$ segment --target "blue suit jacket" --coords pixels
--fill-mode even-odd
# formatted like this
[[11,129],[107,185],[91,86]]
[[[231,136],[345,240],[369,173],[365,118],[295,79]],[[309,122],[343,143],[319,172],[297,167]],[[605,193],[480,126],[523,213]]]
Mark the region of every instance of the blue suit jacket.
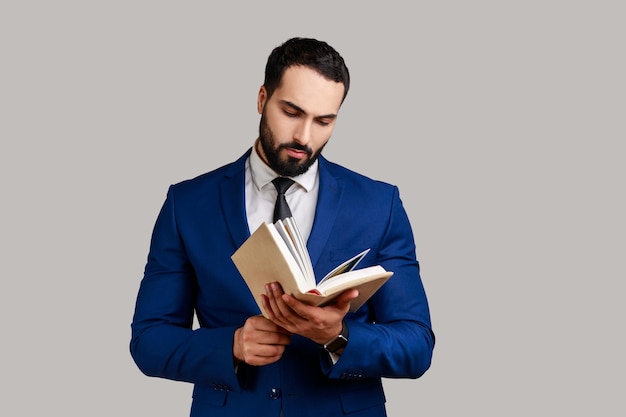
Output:
[[[385,416],[381,377],[400,378],[418,378],[429,368],[434,344],[427,301],[420,277],[411,227],[395,186],[372,180],[323,159],[319,159],[319,195],[313,227],[307,244],[318,280],[341,262],[367,248],[372,248],[359,267],[379,264],[395,274],[358,312],[347,314],[346,321],[350,331],[349,342],[339,361],[332,365],[327,354],[311,341],[295,335],[279,362],[261,367],[242,365],[234,372],[232,349],[234,331],[249,317],[261,313],[230,257],[250,234],[245,214],[244,167],[249,151],[236,161],[193,179],[171,186],[155,225],[144,276],[139,289],[132,325],[131,353],[140,370],[147,375],[194,383],[191,416],[278,416],[281,409],[284,416]],[[201,326],[192,330],[194,310]]]

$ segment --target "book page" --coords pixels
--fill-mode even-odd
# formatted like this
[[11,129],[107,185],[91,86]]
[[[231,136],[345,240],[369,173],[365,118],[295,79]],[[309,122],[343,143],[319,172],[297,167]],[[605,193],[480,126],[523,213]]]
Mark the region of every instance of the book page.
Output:
[[319,292],[317,295],[310,292],[296,296],[300,300],[318,306],[323,306],[333,302],[336,297],[345,290],[352,288],[358,289],[359,293],[358,297],[350,301],[350,311],[353,312],[358,310],[394,273],[390,271],[387,271],[379,265],[349,271],[343,274],[337,275],[332,279],[327,280],[320,286],[318,286]]
[[293,216],[288,218],[284,219],[283,223],[288,233],[289,233],[298,252],[301,256],[301,260],[304,268],[303,273],[307,278],[307,282],[311,287],[315,287],[316,284],[315,279],[315,275],[306,244],[298,227]]
[[379,265],[369,267],[350,271],[335,276],[334,277],[318,284],[317,288],[322,295],[335,294],[333,293],[351,288],[356,288],[361,285],[370,281],[381,278],[386,278],[392,275]]
[[267,225],[271,228],[274,228],[278,233],[285,243],[291,254],[296,261],[303,276],[304,276],[306,284],[311,287],[315,285],[314,279],[311,284],[309,277],[308,278],[309,273],[307,269],[306,262],[303,258],[303,255],[297,245],[292,235],[288,229],[286,225],[282,220],[278,220],[276,223]]
[[370,250],[369,248],[344,262],[334,269],[327,274],[318,284],[318,286],[327,280],[337,275],[353,270],[356,266],[367,254]]
[[278,280],[286,294],[299,294],[309,290],[313,287],[308,285],[300,266],[283,238],[273,224],[262,223],[260,227],[232,254],[231,258],[246,283],[260,310],[267,317],[262,304],[262,294],[265,294],[265,284]]

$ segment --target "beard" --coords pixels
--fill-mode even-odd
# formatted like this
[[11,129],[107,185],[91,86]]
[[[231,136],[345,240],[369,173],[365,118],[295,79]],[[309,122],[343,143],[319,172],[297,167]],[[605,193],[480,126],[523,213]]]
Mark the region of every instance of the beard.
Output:
[[[318,158],[326,144],[322,145],[318,151],[314,152],[310,147],[293,142],[279,144],[267,122],[264,114],[262,114],[260,123],[259,132],[260,143],[267,160],[268,165],[277,173],[281,176],[292,177],[305,173]],[[282,148],[293,148],[305,152],[308,156],[303,159],[294,158],[289,156],[285,159],[281,159],[280,152]]]

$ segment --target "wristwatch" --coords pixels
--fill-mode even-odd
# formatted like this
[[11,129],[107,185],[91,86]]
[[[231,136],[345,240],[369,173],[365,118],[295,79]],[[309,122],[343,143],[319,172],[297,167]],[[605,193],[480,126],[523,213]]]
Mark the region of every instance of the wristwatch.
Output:
[[330,353],[335,353],[346,346],[348,342],[349,331],[345,321],[342,321],[342,329],[340,334],[336,338],[329,342],[323,345],[323,348]]

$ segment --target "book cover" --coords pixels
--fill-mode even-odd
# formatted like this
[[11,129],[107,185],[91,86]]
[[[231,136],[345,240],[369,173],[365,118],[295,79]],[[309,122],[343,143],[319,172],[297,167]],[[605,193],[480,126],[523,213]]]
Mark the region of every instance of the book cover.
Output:
[[297,299],[315,306],[322,306],[328,304],[343,291],[352,288],[359,289],[359,296],[351,302],[351,311],[357,311],[394,273],[386,270],[381,266],[375,266],[359,269],[353,269],[367,253],[369,249],[362,252],[338,266],[316,285],[310,258],[295,222],[291,218],[272,224],[263,223],[242,245],[231,257],[250,290],[262,313],[266,315],[261,302],[261,294],[265,294],[265,284],[276,281],[280,283],[285,293],[293,295]]

